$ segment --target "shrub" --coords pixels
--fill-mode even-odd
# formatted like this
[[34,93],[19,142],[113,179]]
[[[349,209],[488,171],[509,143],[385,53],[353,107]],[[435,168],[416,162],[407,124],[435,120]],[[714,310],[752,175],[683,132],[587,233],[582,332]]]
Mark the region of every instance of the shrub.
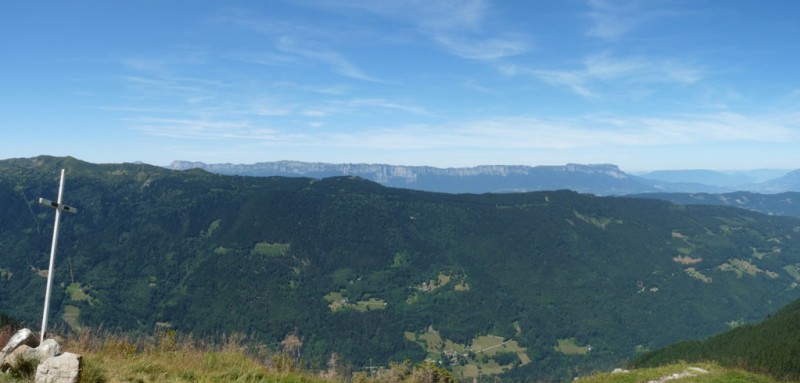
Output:
[[18,355],[14,365],[8,370],[8,374],[16,379],[28,381],[32,381],[35,376],[37,368],[39,364],[39,360],[34,358],[26,358],[22,355]]

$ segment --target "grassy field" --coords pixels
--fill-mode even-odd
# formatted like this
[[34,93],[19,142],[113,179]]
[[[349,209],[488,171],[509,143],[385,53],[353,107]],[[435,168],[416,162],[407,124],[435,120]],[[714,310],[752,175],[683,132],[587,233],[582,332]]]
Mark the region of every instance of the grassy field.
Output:
[[324,296],[324,299],[329,303],[328,307],[334,312],[344,309],[351,309],[360,312],[364,312],[374,310],[382,310],[386,308],[386,302],[383,300],[375,298],[371,298],[367,300],[358,301],[354,303],[349,302],[343,295],[342,292],[332,292]]
[[591,346],[579,346],[574,338],[568,339],[558,339],[556,347],[555,345],[555,350],[564,354],[569,355],[585,355],[591,350]]
[[687,383],[775,383],[780,381],[760,375],[738,370],[727,369],[712,363],[688,364],[682,363],[657,368],[626,371],[621,371],[614,373],[602,373],[578,379],[575,383],[627,383],[650,382],[664,383],[668,382]]
[[289,244],[273,244],[264,242],[260,242],[255,245],[252,251],[252,254],[257,255],[261,255],[269,257],[280,257],[285,256],[289,248]]
[[65,308],[63,316],[64,321],[74,330],[80,329],[80,324],[78,319],[80,314],[80,310],[77,306],[67,305]]
[[68,285],[66,289],[67,294],[69,295],[71,300],[76,302],[85,301],[92,303],[92,297],[87,294],[85,289],[79,282],[75,282]]
[[[454,375],[460,379],[469,379],[484,376],[497,375],[510,370],[517,364],[522,365],[530,363],[530,359],[525,352],[525,348],[520,347],[515,340],[506,340],[501,337],[490,335],[478,336],[465,345],[442,338],[438,331],[429,329],[422,334],[417,334],[413,332],[405,332],[404,335],[406,339],[417,343],[427,351],[429,360],[447,362],[451,367]],[[518,360],[511,362],[498,363],[493,357],[510,354],[515,354]]]

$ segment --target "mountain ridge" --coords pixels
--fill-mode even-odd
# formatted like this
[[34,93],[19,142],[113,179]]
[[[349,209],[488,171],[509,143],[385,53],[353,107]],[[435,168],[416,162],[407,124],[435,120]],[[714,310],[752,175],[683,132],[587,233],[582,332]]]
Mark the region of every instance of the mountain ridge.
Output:
[[353,175],[377,182],[385,186],[409,188],[417,190],[453,193],[498,193],[566,189],[599,195],[620,195],[653,192],[686,191],[697,192],[722,192],[731,190],[717,186],[686,183],[681,184],[661,182],[627,174],[614,164],[578,164],[529,166],[523,165],[486,165],[458,168],[439,168],[427,166],[410,166],[379,164],[338,164],[291,161],[261,162],[253,164],[208,164],[201,162],[175,161],[166,168],[177,170],[200,168],[213,173],[228,175],[265,176],[295,176],[319,178]]

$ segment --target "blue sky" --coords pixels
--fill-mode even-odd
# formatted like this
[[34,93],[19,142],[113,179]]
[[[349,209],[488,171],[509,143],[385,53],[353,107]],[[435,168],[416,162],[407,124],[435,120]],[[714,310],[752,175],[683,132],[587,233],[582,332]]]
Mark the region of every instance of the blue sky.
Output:
[[624,170],[800,168],[800,2],[792,0],[757,1],[715,0],[662,1],[570,0],[510,1],[471,0],[125,1],[10,1],[0,4],[0,158],[69,155],[95,163],[142,162],[165,166],[174,160],[241,163],[283,160],[459,167],[486,164],[555,165],[569,163],[615,163]]

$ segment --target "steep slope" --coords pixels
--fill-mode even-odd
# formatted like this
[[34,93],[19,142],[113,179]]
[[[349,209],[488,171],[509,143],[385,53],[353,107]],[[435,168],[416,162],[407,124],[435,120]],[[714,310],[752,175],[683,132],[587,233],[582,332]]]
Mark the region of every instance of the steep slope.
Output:
[[650,367],[683,361],[693,362],[714,360],[725,366],[746,369],[753,372],[767,374],[780,379],[800,380],[800,330],[800,301],[795,301],[767,319],[757,324],[745,325],[701,341],[694,341],[679,343],[654,352],[645,354],[632,361],[631,365],[637,367]]
[[292,340],[309,360],[324,363],[332,352],[358,366],[405,359],[437,358],[464,377],[504,373],[507,378],[540,379],[569,376],[619,363],[640,351],[723,331],[731,321],[758,319],[800,296],[796,283],[800,276],[800,221],[787,217],[771,217],[739,209],[703,206],[679,206],[648,199],[596,197],[567,191],[479,195],[453,195],[387,188],[359,178],[342,177],[325,179],[221,176],[198,170],[182,172],[139,164],[93,165],[70,158],[41,158],[0,161],[0,253],[0,310],[24,321],[39,321],[53,215],[34,201],[40,196],[55,198],[59,168],[67,168],[66,201],[80,211],[63,219],[52,316],[71,324],[150,331],[157,325],[198,334],[248,333],[277,348]]

